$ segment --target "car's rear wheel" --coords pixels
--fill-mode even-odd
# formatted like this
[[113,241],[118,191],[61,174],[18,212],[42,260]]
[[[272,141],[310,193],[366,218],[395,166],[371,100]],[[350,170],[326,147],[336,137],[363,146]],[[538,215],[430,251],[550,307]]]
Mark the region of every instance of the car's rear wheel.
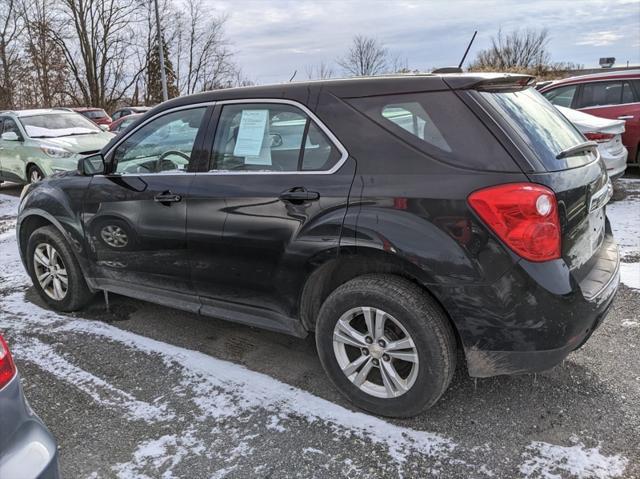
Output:
[[75,311],[86,305],[92,299],[92,294],[85,281],[80,267],[67,242],[60,232],[52,226],[46,226],[37,229],[32,233],[28,241],[26,257],[30,276],[39,295],[49,306],[60,311]]
[[44,175],[43,173],[38,166],[34,165],[30,165],[27,172],[28,176],[28,182],[31,183],[36,183],[44,179]]
[[320,310],[316,330],[316,342],[323,367],[333,382],[356,406],[379,415],[394,417],[412,416],[433,405],[442,395],[450,383],[455,369],[456,353],[454,332],[446,316],[437,303],[414,283],[394,275],[368,275],[353,279],[337,288],[327,299]]

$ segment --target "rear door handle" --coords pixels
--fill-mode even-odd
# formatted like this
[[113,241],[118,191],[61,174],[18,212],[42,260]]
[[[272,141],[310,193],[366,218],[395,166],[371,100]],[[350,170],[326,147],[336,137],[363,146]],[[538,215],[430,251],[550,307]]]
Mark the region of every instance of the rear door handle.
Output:
[[632,115],[625,115],[621,116],[618,116],[617,119],[622,120],[630,120],[634,118],[634,116]]
[[303,188],[295,188],[284,192],[280,194],[279,199],[283,201],[297,202],[314,201],[318,200],[320,197],[320,193],[313,191],[309,191]]
[[170,193],[169,191],[158,194],[154,197],[154,201],[160,203],[165,203],[180,202],[182,199],[181,195],[171,193],[171,192]]

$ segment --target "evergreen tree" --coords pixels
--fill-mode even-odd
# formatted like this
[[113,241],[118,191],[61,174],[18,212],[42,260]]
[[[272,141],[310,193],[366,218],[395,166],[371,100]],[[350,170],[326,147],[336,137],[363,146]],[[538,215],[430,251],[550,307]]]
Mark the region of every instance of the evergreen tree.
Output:
[[[147,64],[147,81],[146,104],[155,104],[163,101],[161,76],[159,50],[157,40],[156,40],[153,47],[149,53]],[[167,83],[167,90],[169,99],[179,96],[179,92],[176,83],[176,78],[166,42],[163,37],[163,43],[165,68]]]

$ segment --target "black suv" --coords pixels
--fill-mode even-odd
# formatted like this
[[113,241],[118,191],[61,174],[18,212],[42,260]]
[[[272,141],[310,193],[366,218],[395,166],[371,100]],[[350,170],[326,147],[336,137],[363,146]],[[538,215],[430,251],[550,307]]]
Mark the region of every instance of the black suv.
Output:
[[96,155],[80,160],[79,171],[29,186],[24,192],[17,224],[21,256],[41,297],[56,310],[73,311],[85,305],[96,291],[105,290],[209,316],[299,336],[315,334],[320,359],[332,382],[359,407],[386,416],[411,416],[435,403],[451,382],[458,350],[464,351],[469,375],[479,377],[537,371],[552,367],[585,342],[604,317],[618,288],[619,259],[604,210],[612,189],[594,143],[589,142],[533,88],[533,78],[520,75],[450,74],[323,81],[214,91],[171,100],[154,108]]

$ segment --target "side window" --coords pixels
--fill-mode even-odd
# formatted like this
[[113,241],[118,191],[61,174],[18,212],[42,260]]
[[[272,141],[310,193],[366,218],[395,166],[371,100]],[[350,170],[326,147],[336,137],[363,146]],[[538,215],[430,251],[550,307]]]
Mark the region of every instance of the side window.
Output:
[[227,105],[222,108],[214,141],[212,156],[212,169],[226,171],[293,171],[329,170],[340,158],[340,153],[323,132],[302,110],[292,105],[270,103],[248,104]]
[[543,96],[554,105],[570,108],[572,104],[577,89],[577,85],[572,85],[570,86],[560,87],[543,93]]
[[122,111],[115,111],[111,116],[112,120],[114,121],[121,117],[122,115]]
[[14,120],[10,118],[6,118],[4,119],[2,132],[4,133],[9,132],[14,132],[18,135],[20,135],[20,132]]
[[634,94],[631,83],[628,81],[624,81],[622,85],[622,96],[621,103],[623,104],[632,103],[636,101],[637,101]]
[[622,87],[623,83],[620,81],[603,81],[599,82],[587,83],[583,85],[579,108],[582,108],[595,106],[614,105],[620,104],[622,99]]
[[130,173],[134,174],[149,173],[185,172],[191,160],[191,154],[206,107],[182,110],[160,116],[148,123],[131,135],[116,148],[114,155],[117,173]]
[[444,151],[451,152],[451,148],[421,104],[415,101],[406,103],[390,104],[384,105],[382,109],[382,117],[422,140]]

